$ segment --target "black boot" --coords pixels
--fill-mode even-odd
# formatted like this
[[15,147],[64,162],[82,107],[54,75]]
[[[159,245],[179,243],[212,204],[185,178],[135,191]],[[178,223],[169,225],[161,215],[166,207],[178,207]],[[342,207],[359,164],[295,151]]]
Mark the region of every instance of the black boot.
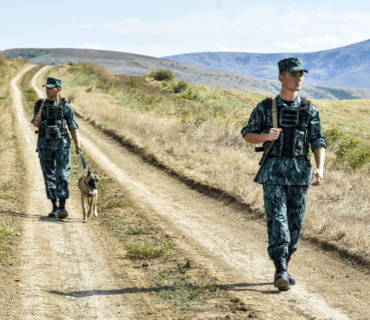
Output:
[[295,278],[290,275],[288,271],[288,265],[290,261],[291,257],[290,255],[286,260],[286,264],[288,276],[288,278],[290,285],[295,285],[296,283],[296,282]]
[[278,288],[280,292],[281,291],[286,291],[290,289],[290,286],[288,278],[288,274],[286,264],[286,260],[285,258],[281,258],[279,259],[274,261],[275,266],[276,270],[274,278],[274,286]]
[[59,200],[59,204],[58,217],[59,219],[63,219],[67,217],[68,217],[68,213],[66,209],[65,210],[66,199],[64,198],[60,198]]
[[56,199],[52,199],[51,201],[53,206],[52,210],[48,215],[49,218],[57,218],[58,216],[58,200]]

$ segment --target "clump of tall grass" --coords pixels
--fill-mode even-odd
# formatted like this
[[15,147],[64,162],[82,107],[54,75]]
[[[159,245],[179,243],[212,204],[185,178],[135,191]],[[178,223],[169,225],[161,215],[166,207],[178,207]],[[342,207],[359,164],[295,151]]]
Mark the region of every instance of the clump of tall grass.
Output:
[[128,252],[133,255],[140,258],[155,258],[161,256],[165,256],[170,254],[170,251],[173,247],[173,245],[169,243],[164,243],[159,247],[157,248],[152,246],[145,241],[142,241],[134,243],[136,242],[131,243],[129,242],[125,243],[125,247]]

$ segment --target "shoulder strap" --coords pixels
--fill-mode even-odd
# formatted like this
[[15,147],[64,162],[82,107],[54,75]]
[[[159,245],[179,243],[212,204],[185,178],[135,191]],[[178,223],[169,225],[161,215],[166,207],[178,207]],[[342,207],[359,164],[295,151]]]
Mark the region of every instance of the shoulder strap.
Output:
[[277,104],[276,97],[272,99],[272,116],[273,124],[273,128],[278,128],[277,110]]
[[[44,105],[44,99],[40,99],[39,101],[41,101],[41,105],[39,110],[38,112],[41,116],[42,114],[42,113]],[[38,127],[39,129],[41,126],[41,122],[40,120]]]

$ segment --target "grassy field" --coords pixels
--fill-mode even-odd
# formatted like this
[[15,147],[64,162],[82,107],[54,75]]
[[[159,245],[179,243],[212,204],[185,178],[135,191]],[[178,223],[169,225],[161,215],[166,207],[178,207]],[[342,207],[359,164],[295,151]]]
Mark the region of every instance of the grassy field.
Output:
[[6,255],[6,250],[3,246],[6,242],[8,237],[13,234],[18,234],[18,230],[14,219],[12,215],[17,209],[18,180],[17,167],[19,163],[17,152],[17,137],[13,126],[15,119],[11,108],[10,81],[14,76],[24,65],[25,61],[21,59],[8,59],[0,55],[0,144],[0,174],[1,176],[0,183],[0,262]]
[[[246,219],[264,219],[262,187],[253,183],[253,178],[258,168],[259,155],[255,155],[253,151],[254,146],[247,145],[240,135],[240,130],[248,121],[250,113],[259,101],[263,100],[267,95],[187,84],[165,75],[157,76],[155,72],[142,77],[114,76],[103,69],[90,64],[71,65],[52,68],[48,74],[61,78],[65,81],[64,94],[73,104],[75,108],[89,120],[111,128],[154,155],[169,168],[192,179],[226,191],[250,206],[251,210]],[[369,138],[370,102],[366,100],[334,101],[318,100],[312,102],[318,107],[326,134],[330,143],[325,173],[325,184],[319,188],[310,187],[304,234],[313,234],[329,240],[338,241],[357,253],[370,254],[369,215],[370,196],[367,190],[370,184],[369,165]]]

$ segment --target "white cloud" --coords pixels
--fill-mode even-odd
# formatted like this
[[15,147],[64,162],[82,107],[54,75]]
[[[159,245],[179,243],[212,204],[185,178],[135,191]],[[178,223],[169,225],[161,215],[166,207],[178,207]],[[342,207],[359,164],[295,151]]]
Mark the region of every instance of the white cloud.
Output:
[[[137,18],[125,19],[119,21],[107,20],[93,24],[58,25],[60,29],[66,30],[71,29],[92,32],[99,38],[100,47],[106,49],[119,50],[114,48],[122,47],[123,42],[125,48],[135,48],[136,53],[159,56],[189,52],[214,51],[229,51],[268,52],[314,51],[328,49],[361,41],[370,38],[370,30],[368,26],[370,19],[370,13],[350,12],[339,14],[330,13],[327,8],[320,8],[316,10],[308,10],[303,11],[293,7],[282,14],[275,9],[267,6],[255,6],[229,19],[223,11],[219,10],[185,16],[178,20],[163,20],[156,23],[148,23]],[[109,44],[110,37],[116,41]],[[94,42],[88,45],[95,46]]]

